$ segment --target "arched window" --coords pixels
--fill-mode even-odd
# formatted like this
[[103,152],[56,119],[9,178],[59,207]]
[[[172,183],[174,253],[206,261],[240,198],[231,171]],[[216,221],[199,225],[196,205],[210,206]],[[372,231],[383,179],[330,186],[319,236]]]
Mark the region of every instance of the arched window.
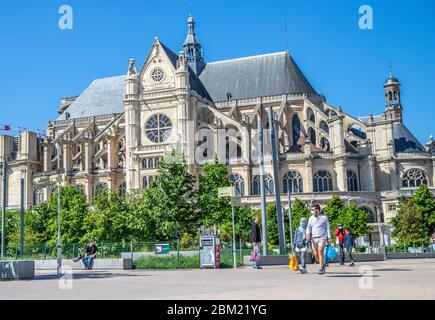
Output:
[[310,127],[308,130],[308,135],[309,133],[310,140],[312,144],[316,145],[316,133],[314,129]]
[[323,151],[330,151],[330,144],[328,139],[324,137],[322,137],[320,141],[320,147],[322,150]]
[[143,187],[144,189],[150,187],[151,184],[154,178],[153,176],[144,176],[143,179]]
[[402,186],[405,187],[418,187],[422,184],[424,184],[428,185],[428,180],[425,174],[422,170],[418,169],[411,169],[407,171],[403,177],[402,182]]
[[234,174],[230,176],[230,179],[235,189],[235,195],[238,196],[243,196],[244,194],[244,180],[241,176],[237,174]]
[[377,223],[378,221],[376,214],[370,208],[366,207],[362,206],[364,207],[359,207],[359,209],[367,213],[368,213],[368,223]]
[[323,120],[322,120],[319,125],[322,130],[329,134],[329,127],[327,123]]
[[294,115],[292,119],[292,123],[293,141],[293,145],[295,145],[299,139],[300,138],[301,128],[301,124],[298,115]]
[[359,191],[358,179],[356,173],[350,170],[347,170],[347,179],[348,191]]
[[126,184],[125,182],[121,184],[119,188],[120,193],[125,196],[126,195],[127,187],[126,189]]
[[315,123],[315,116],[313,110],[310,108],[308,108],[307,111],[307,119],[312,122]]
[[255,195],[260,195],[261,192],[260,187],[260,177],[259,175],[255,175],[253,178],[252,183],[252,194]]
[[288,185],[290,188],[290,193],[303,193],[303,183],[302,176],[296,171],[289,171],[285,176],[284,174],[283,183],[283,192],[286,193],[288,192]]
[[271,175],[269,173],[265,178],[265,194],[274,194],[274,181]]
[[314,192],[326,192],[331,191],[333,190],[333,186],[332,177],[330,173],[326,171],[317,171],[313,177],[313,188]]
[[44,200],[44,193],[43,189],[39,189],[39,190],[34,191],[33,196],[33,205],[35,205],[35,206],[43,202]]
[[107,190],[108,188],[108,187],[107,183],[99,183],[96,187],[96,191],[95,193],[96,195],[103,191]]

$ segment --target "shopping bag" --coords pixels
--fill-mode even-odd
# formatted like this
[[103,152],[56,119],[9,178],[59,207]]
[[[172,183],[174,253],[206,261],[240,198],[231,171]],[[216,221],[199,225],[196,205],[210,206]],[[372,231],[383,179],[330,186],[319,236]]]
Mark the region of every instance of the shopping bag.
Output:
[[295,271],[299,270],[299,266],[298,264],[297,257],[294,255],[290,255],[289,258],[289,269]]
[[334,258],[335,260],[336,254],[337,256],[335,248],[330,245],[328,245],[326,249],[326,256],[329,261],[332,261]]
[[252,262],[256,262],[257,264],[260,260],[260,256],[257,250],[253,249],[251,252],[250,261]]

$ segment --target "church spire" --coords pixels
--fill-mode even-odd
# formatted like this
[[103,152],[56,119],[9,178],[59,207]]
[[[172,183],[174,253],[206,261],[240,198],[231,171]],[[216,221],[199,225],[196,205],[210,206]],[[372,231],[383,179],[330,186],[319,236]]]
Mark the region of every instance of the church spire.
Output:
[[195,23],[194,19],[190,13],[187,23],[188,27],[188,33],[184,42],[183,47],[185,53],[186,59],[189,65],[196,75],[199,75],[205,66],[202,49],[201,50],[201,45],[199,41],[196,36],[195,29]]
[[385,112],[387,116],[391,119],[397,118],[401,119],[402,115],[402,108],[400,92],[400,83],[397,78],[393,76],[391,61],[388,69],[390,69],[388,77],[384,84],[385,100],[386,105]]

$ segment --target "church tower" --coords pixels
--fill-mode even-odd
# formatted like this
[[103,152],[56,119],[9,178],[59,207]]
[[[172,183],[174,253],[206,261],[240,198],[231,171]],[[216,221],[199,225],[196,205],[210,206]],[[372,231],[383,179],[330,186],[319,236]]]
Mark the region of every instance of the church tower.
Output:
[[398,79],[394,77],[391,70],[389,76],[384,84],[385,98],[386,107],[385,109],[385,113],[388,119],[402,119],[402,109],[400,93],[400,84]]
[[183,47],[186,59],[190,67],[197,76],[201,73],[205,66],[203,54],[200,44],[195,32],[195,22],[191,14],[187,20],[188,29],[188,33],[184,42]]

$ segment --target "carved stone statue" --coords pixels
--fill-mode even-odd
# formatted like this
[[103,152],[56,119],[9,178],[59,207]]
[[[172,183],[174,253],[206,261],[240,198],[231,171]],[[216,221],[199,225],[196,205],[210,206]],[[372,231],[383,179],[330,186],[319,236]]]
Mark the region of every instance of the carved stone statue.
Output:
[[128,69],[128,76],[137,75],[138,73],[137,68],[135,64],[135,60],[132,58],[131,57]]

